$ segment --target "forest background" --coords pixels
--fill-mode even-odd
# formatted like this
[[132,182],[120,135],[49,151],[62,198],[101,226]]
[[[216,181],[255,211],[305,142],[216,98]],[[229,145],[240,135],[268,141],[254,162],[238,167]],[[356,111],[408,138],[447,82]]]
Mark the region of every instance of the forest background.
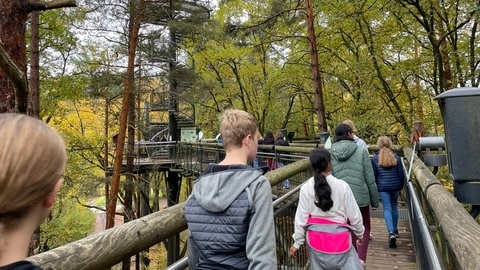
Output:
[[[312,73],[311,50],[307,29],[305,2],[282,0],[245,1],[233,0],[214,2],[205,1],[81,0],[74,7],[46,10],[38,13],[38,51],[32,48],[33,13],[25,22],[27,47],[26,54],[31,58],[35,51],[39,52],[38,79],[38,116],[61,132],[68,145],[69,158],[65,182],[52,217],[42,228],[40,252],[85,237],[90,231],[94,217],[88,208],[104,209],[106,201],[91,201],[106,194],[104,188],[110,180],[105,175],[105,168],[114,161],[112,137],[122,129],[121,123],[126,91],[130,89],[129,139],[149,140],[152,124],[169,122],[172,105],[178,115],[192,120],[206,138],[213,138],[218,132],[218,114],[229,105],[250,112],[258,119],[261,131],[284,129],[295,132],[297,138],[316,139],[323,128],[329,131],[346,118],[354,120],[359,136],[374,145],[379,134],[397,134],[399,144],[407,144],[414,120],[422,120],[428,134],[442,136],[443,126],[441,115],[435,96],[452,88],[465,86],[478,87],[480,80],[480,46],[477,35],[480,8],[478,1],[402,0],[312,1],[313,18],[326,127],[319,127],[317,97]],[[19,107],[6,106],[2,98],[1,111],[16,111]],[[3,9],[20,0],[3,0]],[[29,79],[36,67],[32,65],[28,67]],[[2,24],[0,34],[8,33]]]

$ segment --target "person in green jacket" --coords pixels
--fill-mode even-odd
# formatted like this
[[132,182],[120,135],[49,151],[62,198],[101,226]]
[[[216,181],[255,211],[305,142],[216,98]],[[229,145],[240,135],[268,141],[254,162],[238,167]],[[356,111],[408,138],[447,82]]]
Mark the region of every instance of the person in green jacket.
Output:
[[[357,146],[354,140],[354,134],[351,127],[342,123],[335,128],[334,141],[330,150],[332,157],[333,170],[332,174],[337,178],[346,181],[350,186],[362,214],[363,222],[365,229],[364,235],[369,235],[371,227],[370,222],[370,205],[374,211],[379,205],[379,198],[373,169],[368,152]],[[365,237],[362,244],[357,246],[357,251],[360,259],[364,262],[366,262],[367,251],[369,242],[369,238]],[[353,244],[357,239],[353,234]]]

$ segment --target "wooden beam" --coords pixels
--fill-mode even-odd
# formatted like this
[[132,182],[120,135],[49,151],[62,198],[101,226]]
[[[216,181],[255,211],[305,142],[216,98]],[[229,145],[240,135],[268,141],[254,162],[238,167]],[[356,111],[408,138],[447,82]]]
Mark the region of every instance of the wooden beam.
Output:
[[182,203],[138,219],[129,222],[122,225],[82,239],[77,241],[28,258],[28,260],[39,266],[43,269],[106,269],[120,262],[126,257],[131,256],[156,244],[166,239],[170,236],[179,233],[187,228],[186,222],[183,215],[183,211],[184,203]]

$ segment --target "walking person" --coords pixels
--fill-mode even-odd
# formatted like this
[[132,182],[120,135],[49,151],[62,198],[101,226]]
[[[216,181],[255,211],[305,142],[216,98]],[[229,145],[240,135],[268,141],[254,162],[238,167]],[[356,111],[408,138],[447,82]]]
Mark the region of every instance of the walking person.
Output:
[[66,162],[66,154],[64,142],[58,133],[40,120],[22,114],[2,113],[0,117],[0,217],[0,269],[19,270],[37,270],[42,269],[25,260],[28,254],[30,244],[33,233],[49,214],[58,191],[63,181],[62,177]]
[[362,265],[354,248],[352,242],[350,230],[356,235],[360,244],[363,238],[364,230],[361,213],[358,207],[351,189],[347,183],[329,174],[332,168],[331,156],[328,150],[319,147],[310,151],[310,162],[315,175],[308,179],[300,190],[299,200],[295,216],[294,242],[289,251],[289,256],[295,256],[298,249],[307,240],[308,252],[310,259],[311,270],[326,269],[343,269],[348,270],[363,269]]
[[[263,159],[262,157],[258,155],[259,149],[257,149],[257,155],[253,161],[252,164],[253,168],[261,168],[263,163]],[[261,145],[263,145],[264,141],[264,139],[260,134],[258,141],[258,146]]]
[[410,142],[412,146],[416,151],[417,156],[421,157],[421,151],[419,146],[419,142],[421,137],[426,137],[427,135],[424,129],[422,121],[417,120],[413,122],[414,125],[413,130],[410,136]]
[[396,239],[398,236],[398,200],[399,194],[404,184],[404,180],[405,176],[400,158],[390,148],[392,143],[389,137],[385,136],[378,137],[377,144],[380,150],[373,156],[372,163],[377,186],[382,203],[385,222],[389,234],[388,238],[389,248],[397,248]]
[[256,157],[259,137],[258,123],[253,116],[243,110],[229,109],[223,113],[220,130],[226,154],[224,159],[217,164],[209,164],[200,177],[194,183],[194,187],[191,195],[187,200],[184,212],[189,231],[188,244],[188,253],[189,269],[230,269],[277,270],[275,232],[271,188],[268,180],[261,169],[255,169],[248,165]]
[[356,134],[358,131],[355,126],[352,120],[348,119],[347,119],[343,121],[343,124],[345,124],[349,126],[352,130],[353,135],[353,139],[357,145],[358,146],[363,148],[368,151],[368,146],[365,141],[356,135]]
[[[275,134],[275,138],[274,145],[279,146],[289,146],[289,142],[284,138],[284,133],[280,130],[278,130]],[[285,190],[286,189],[290,188],[290,184],[289,179],[287,179],[282,182],[282,186]],[[284,162],[278,158],[276,155],[277,168],[280,168],[284,166]]]
[[[358,146],[354,140],[354,135],[351,127],[345,124],[339,124],[335,130],[334,142],[331,149],[333,168],[332,175],[347,182],[351,188],[361,212],[366,236],[370,235],[371,228],[370,215],[370,205],[374,211],[379,205],[379,198],[373,170],[368,152],[363,148]],[[367,252],[370,238],[364,236],[363,243],[357,246],[357,251],[360,259],[366,264]],[[354,235],[353,239],[356,240]]]
[[[342,122],[342,123],[348,125],[352,130],[353,134],[353,138],[358,147],[364,148],[368,153],[368,146],[364,140],[356,135],[358,131],[355,126],[352,120],[348,119],[347,119]],[[369,241],[373,239],[373,235],[370,231],[369,237]]]
[[[267,131],[263,140],[262,144],[265,145],[274,145],[275,143],[275,137],[273,133],[271,131]],[[268,170],[273,170],[278,168],[278,165],[276,160],[275,157],[271,157],[273,158],[267,158],[267,164]],[[273,153],[275,151],[271,150],[266,151],[269,152]]]
[[423,127],[423,125],[422,121],[417,120],[413,122],[414,126],[414,128],[410,136],[410,141],[411,145],[417,144],[417,147],[416,147],[418,150],[419,138],[421,137],[425,137],[426,135],[426,133]]

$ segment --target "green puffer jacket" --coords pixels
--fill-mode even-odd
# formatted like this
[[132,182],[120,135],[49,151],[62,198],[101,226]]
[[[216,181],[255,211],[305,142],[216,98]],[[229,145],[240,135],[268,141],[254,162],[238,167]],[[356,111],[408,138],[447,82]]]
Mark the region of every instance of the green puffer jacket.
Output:
[[373,170],[369,156],[368,151],[362,148],[359,148],[354,141],[346,140],[342,140],[332,144],[331,150],[332,158],[333,170],[332,174],[336,177],[345,181],[349,184],[355,197],[357,203],[359,207],[364,207],[370,205],[374,208],[379,208],[379,198]]

